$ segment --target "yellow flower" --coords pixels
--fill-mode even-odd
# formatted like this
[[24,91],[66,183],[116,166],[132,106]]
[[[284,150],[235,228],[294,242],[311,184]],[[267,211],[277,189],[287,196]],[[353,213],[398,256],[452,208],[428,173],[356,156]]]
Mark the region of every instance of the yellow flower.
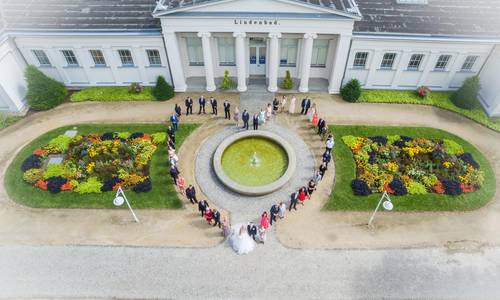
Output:
[[447,162],[443,162],[443,164],[442,164],[444,168],[449,168],[453,166],[453,163],[451,162],[445,161]]

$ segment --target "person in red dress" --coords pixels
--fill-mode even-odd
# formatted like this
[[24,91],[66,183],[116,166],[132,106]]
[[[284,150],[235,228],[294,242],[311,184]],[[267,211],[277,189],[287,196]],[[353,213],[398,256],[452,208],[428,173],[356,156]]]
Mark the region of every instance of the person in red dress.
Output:
[[205,218],[209,225],[211,225],[213,216],[212,209],[208,207],[205,211]]
[[184,196],[185,183],[185,179],[183,177],[179,175],[177,179],[177,185],[182,196],[183,194]]
[[312,123],[314,127],[317,127],[319,121],[318,114],[316,113],[314,113],[312,119]]
[[260,226],[265,229],[268,229],[270,225],[269,222],[269,220],[267,212],[263,212],[262,216],[261,214]]
[[305,201],[307,196],[306,187],[302,187],[301,189],[300,187],[299,193],[299,197],[298,197],[301,204],[304,205],[304,201]]

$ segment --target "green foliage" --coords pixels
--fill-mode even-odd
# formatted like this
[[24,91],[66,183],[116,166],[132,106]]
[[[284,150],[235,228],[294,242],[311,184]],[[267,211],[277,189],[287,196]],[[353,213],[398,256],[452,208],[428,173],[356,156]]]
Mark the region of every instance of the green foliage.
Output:
[[451,92],[432,92],[425,98],[420,98],[414,91],[402,90],[362,90],[361,96],[358,102],[381,103],[390,103],[411,104],[426,105],[433,106],[448,110],[457,113],[496,131],[500,132],[500,118],[490,118],[481,107],[476,107],[470,110],[457,107],[451,102],[450,98]]
[[130,132],[118,132],[117,135],[118,138],[123,139],[127,139],[131,134]]
[[166,82],[165,78],[162,76],[158,76],[157,79],[156,84],[153,90],[153,94],[156,99],[162,101],[170,99],[175,96],[174,95],[174,90],[172,86]]
[[90,88],[86,88],[72,94],[70,98],[70,102],[97,101],[151,101],[156,99],[153,95],[151,87],[145,87],[141,93],[128,93],[128,87],[92,87]]
[[31,109],[40,111],[41,110],[48,110],[64,102],[68,92],[65,85],[49,77],[44,74],[34,66],[31,65],[26,68],[25,73],[28,89],[26,96]]
[[151,134],[152,143],[156,145],[164,143],[166,140],[167,134],[165,132],[161,132],[159,133],[155,133]]
[[387,137],[387,144],[390,145],[395,144],[393,143],[401,139],[400,135],[390,135],[388,136]]
[[288,70],[286,70],[285,77],[281,83],[281,85],[280,85],[282,89],[288,89],[286,90],[292,89],[294,85],[293,80],[291,77],[290,71]]
[[421,180],[424,186],[428,188],[433,188],[438,181],[438,178],[433,174],[431,174],[427,176],[423,176],[422,175]]
[[31,184],[33,184],[37,182],[39,180],[43,179],[43,173],[44,173],[42,169],[30,169],[23,173],[23,180]]
[[459,144],[452,140],[446,139],[444,139],[443,142],[445,149],[449,154],[455,155],[464,153],[464,151],[463,147]]
[[408,193],[411,195],[424,195],[428,193],[426,187],[421,183],[414,181],[410,181],[410,182],[407,187]]
[[353,136],[351,135],[347,135],[342,137],[343,142],[351,149],[355,147],[355,145],[356,145],[363,141],[362,140],[360,137]]
[[227,70],[224,71],[224,76],[220,86],[221,91],[222,90],[229,90],[234,88],[235,86],[235,84],[233,80],[229,77],[229,71]]
[[63,177],[65,173],[65,169],[63,165],[61,164],[49,164],[43,175],[44,179],[47,179],[51,177],[61,176]]
[[98,193],[102,193],[101,188],[103,184],[95,177],[90,177],[87,181],[83,182],[80,182],[74,190],[76,192],[80,194]]
[[479,76],[473,76],[466,79],[460,89],[451,95],[450,99],[457,107],[469,110],[478,107],[479,102],[478,101],[477,96],[480,89],[480,81]]
[[342,87],[340,94],[345,101],[352,102],[357,102],[361,95],[361,87],[360,82],[356,79],[351,79],[347,84]]
[[12,125],[18,121],[22,119],[22,117],[21,116],[17,116],[6,113],[0,112],[0,130]]
[[68,149],[71,142],[73,138],[65,135],[63,134],[53,139],[43,148],[48,154],[63,153]]

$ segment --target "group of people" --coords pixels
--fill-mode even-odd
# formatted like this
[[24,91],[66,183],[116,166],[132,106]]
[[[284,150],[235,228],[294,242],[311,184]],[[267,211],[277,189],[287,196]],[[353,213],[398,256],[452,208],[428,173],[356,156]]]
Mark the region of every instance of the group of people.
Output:
[[[207,102],[206,98],[202,94],[198,100],[199,109],[198,114],[207,114],[205,109]],[[187,116],[193,113],[193,109],[194,101],[189,95],[185,100],[186,114]],[[218,116],[218,103],[217,99],[212,96],[208,101],[212,110],[212,115]],[[225,119],[231,119],[231,105],[229,101],[225,100],[223,104]],[[180,106],[176,103],[176,112],[179,116],[181,114],[181,110]]]

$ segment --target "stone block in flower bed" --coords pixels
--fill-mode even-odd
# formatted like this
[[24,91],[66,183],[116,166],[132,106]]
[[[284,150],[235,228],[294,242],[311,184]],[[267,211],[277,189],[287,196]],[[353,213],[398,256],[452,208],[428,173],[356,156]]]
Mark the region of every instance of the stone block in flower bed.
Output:
[[342,139],[352,152],[356,166],[356,177],[351,184],[355,195],[370,195],[367,191],[360,192],[360,186],[366,186],[374,193],[380,193],[384,191],[397,196],[403,196],[407,194],[420,195],[430,193],[445,194],[455,196],[465,193],[471,193],[481,188],[485,180],[483,172],[470,153],[466,153],[461,145],[450,139],[436,139],[423,137],[379,136],[368,137],[348,136],[343,136]]

